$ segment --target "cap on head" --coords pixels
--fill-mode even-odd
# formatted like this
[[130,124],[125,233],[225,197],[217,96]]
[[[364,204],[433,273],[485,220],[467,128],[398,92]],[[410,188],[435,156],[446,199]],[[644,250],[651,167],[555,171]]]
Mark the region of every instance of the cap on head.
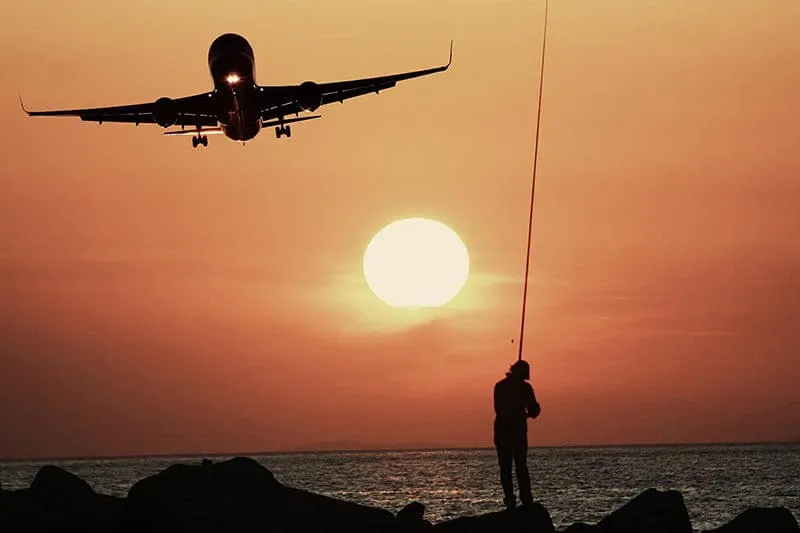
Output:
[[530,366],[525,360],[519,360],[512,365],[511,364],[510,371],[511,375],[525,380],[529,379],[530,375]]

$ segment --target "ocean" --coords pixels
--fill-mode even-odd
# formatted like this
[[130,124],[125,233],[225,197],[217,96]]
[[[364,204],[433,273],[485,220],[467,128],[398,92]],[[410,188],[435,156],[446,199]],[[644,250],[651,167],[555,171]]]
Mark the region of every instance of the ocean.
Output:
[[[558,529],[577,521],[594,523],[647,488],[674,489],[682,492],[695,530],[716,528],[751,506],[784,506],[800,518],[800,443],[781,444],[581,447],[532,448],[528,451],[534,498],[547,507]],[[426,519],[436,522],[460,516],[501,510],[502,499],[495,453],[490,449],[442,450],[247,454],[269,469],[283,484],[347,500],[396,511],[415,499],[426,506]],[[85,479],[98,492],[124,497],[134,482],[176,463],[199,463],[202,457],[148,457],[7,461],[0,462],[0,480],[4,489],[27,488],[39,467],[45,464],[55,464]],[[218,461],[228,456],[206,456]]]

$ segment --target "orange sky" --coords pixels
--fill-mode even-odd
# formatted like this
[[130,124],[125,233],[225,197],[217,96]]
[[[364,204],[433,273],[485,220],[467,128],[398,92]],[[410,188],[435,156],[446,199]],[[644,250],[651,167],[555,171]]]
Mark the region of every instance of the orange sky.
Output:
[[[272,450],[342,439],[391,446],[416,441],[465,446],[491,446],[491,389],[517,354],[509,340],[518,333],[542,3],[429,0],[322,2],[137,2],[119,6],[86,0],[77,2],[4,2],[0,7],[0,120],[0,347],[0,457]],[[525,350],[544,415],[530,425],[530,442],[540,445],[788,439],[800,436],[800,291],[798,239],[800,88],[800,4],[783,0],[636,2],[553,1],[543,109],[533,272]],[[229,30],[246,36],[255,49],[259,83],[333,81],[433,66],[446,61],[448,41],[455,39],[455,60],[451,71],[322,109],[325,119],[293,127],[294,137],[277,141],[269,130],[246,146],[211,136],[209,149],[193,150],[188,138],[164,138],[159,127],[84,123],[77,119],[27,118],[17,106],[17,88],[32,109],[135,103],[209,90],[206,51],[214,37]],[[436,217],[461,234],[471,254],[472,274],[461,294],[443,310],[413,313],[389,308],[372,295],[361,277],[361,256],[371,236],[390,221],[410,215]]]

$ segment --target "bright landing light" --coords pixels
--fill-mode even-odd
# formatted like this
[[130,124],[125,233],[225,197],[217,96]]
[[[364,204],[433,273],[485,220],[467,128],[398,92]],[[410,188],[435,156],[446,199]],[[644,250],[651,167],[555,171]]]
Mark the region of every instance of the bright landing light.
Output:
[[370,288],[377,297],[393,307],[436,307],[444,305],[457,295],[467,280],[469,269],[469,257],[466,247],[458,235],[446,225],[433,220],[421,218],[408,218],[391,223],[376,234],[367,247],[363,259],[364,276]]
[[227,75],[225,79],[228,84],[232,85],[237,83],[241,80],[239,75],[235,73],[230,73],[232,74]]

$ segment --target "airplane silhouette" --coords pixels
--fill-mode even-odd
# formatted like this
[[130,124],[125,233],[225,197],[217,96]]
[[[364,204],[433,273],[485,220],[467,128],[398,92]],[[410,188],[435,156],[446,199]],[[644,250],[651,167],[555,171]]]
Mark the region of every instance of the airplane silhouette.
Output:
[[[182,129],[165,132],[165,135],[192,135],[192,146],[208,145],[207,133],[223,134],[234,141],[244,142],[254,138],[262,128],[275,126],[276,138],[291,137],[290,123],[322,118],[320,114],[300,116],[300,112],[313,112],[323,105],[388,89],[395,86],[397,82],[447,70],[452,62],[452,40],[450,44],[450,56],[447,64],[439,67],[384,76],[328,83],[309,81],[289,86],[261,86],[256,83],[254,53],[248,41],[240,35],[227,33],[215,38],[208,52],[208,64],[214,87],[212,91],[180,98],[161,97],[150,103],[97,108],[44,111],[30,111],[26,109],[20,95],[20,106],[30,116],[76,116],[85,121],[143,124],[156,124],[164,128],[178,125]],[[284,118],[293,114],[295,118]]]

